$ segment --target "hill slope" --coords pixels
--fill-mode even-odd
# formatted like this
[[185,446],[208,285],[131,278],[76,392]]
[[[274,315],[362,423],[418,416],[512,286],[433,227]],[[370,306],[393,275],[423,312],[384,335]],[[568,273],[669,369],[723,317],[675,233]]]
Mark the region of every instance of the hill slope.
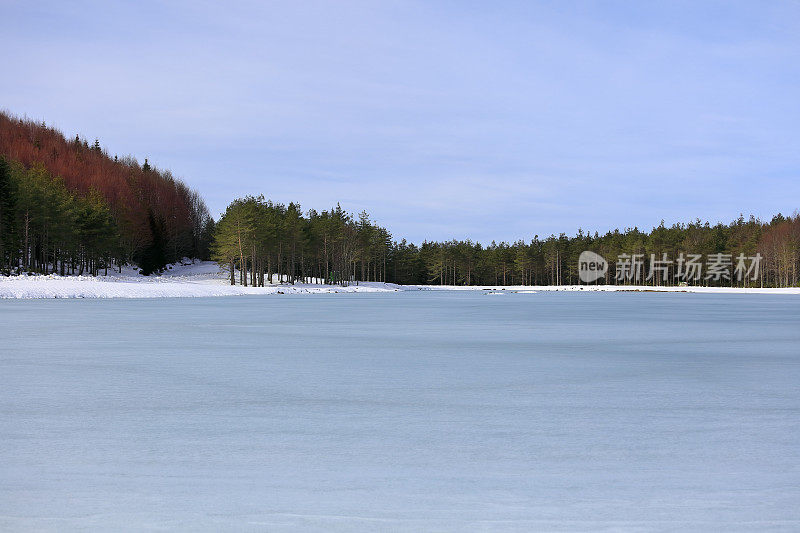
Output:
[[206,257],[213,222],[201,197],[168,171],[161,171],[147,164],[141,165],[131,157],[112,157],[101,148],[98,140],[92,144],[78,137],[69,141],[60,131],[48,126],[0,112],[0,156],[6,160],[0,167],[0,212],[0,268],[7,270],[19,268],[44,272],[58,270],[86,269],[93,271],[110,263],[137,262],[147,272],[157,271],[182,257]]

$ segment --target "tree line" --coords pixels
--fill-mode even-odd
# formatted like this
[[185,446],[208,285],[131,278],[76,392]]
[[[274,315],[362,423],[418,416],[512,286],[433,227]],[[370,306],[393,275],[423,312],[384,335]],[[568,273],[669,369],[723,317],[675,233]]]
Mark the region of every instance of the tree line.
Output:
[[[678,223],[668,227],[663,223],[648,232],[633,228],[590,234],[579,230],[575,236],[553,235],[542,239],[536,236],[529,241],[491,243],[488,247],[469,241],[425,242],[419,246],[402,241],[391,249],[392,279],[398,283],[470,285],[566,285],[579,284],[579,255],[586,250],[596,252],[609,261],[609,268],[596,283],[609,284],[631,284],[674,285],[680,283],[680,259],[695,255],[706,259],[717,256],[726,258],[730,263],[730,276],[716,279],[703,274],[699,279],[685,281],[690,285],[741,286],[797,286],[800,272],[800,216],[785,217],[777,214],[769,223],[741,216],[729,224],[711,224],[699,220],[686,224]],[[758,278],[737,279],[733,274],[738,256],[746,257],[749,265],[758,256]],[[642,274],[634,278],[620,278],[621,258],[635,256],[641,258]],[[665,257],[669,259],[663,273],[648,279],[646,273]]]
[[[744,279],[702,277],[688,284],[725,285],[797,286],[800,278],[800,215],[776,216],[768,221],[742,216],[730,223],[713,225],[699,220],[641,231],[636,227],[599,234],[554,235],[523,241],[483,244],[469,240],[426,241],[418,245],[393,238],[390,232],[373,221],[367,213],[351,214],[337,205],[331,209],[303,211],[298,203],[281,204],[250,196],[233,201],[217,223],[212,219],[200,195],[167,172],[129,156],[110,156],[97,139],[92,143],[78,136],[69,140],[55,128],[0,112],[0,272],[7,274],[25,272],[94,274],[129,263],[138,264],[143,274],[161,271],[167,264],[185,257],[216,260],[228,270],[231,283],[262,285],[275,281],[347,284],[372,281],[408,284],[487,285],[562,285],[579,283],[579,255],[587,249],[606,257],[610,267],[596,283],[679,284],[683,255],[724,256],[734,264],[737,257],[760,258],[758,276]],[[639,258],[642,270],[651,270],[666,257],[672,258],[661,277],[622,279],[622,256]]]
[[338,205],[330,210],[302,212],[299,204],[291,203],[284,205],[265,200],[263,196],[255,197],[251,196],[232,202],[217,223],[211,250],[213,258],[229,270],[231,284],[238,282],[244,285],[260,286],[275,281],[347,284],[356,281],[387,281],[388,252],[392,249],[391,236],[387,230],[373,223],[365,211],[356,217],[345,211]]
[[92,143],[77,136],[70,141],[59,131],[46,125],[0,112],[0,155],[3,159],[0,177],[0,271],[7,273],[24,271],[45,273],[82,272],[96,273],[99,269],[131,263],[138,264],[144,274],[161,271],[167,264],[185,257],[208,258],[214,223],[200,195],[169,173],[151,166],[147,160],[142,165],[133,157],[110,156],[97,139]]
[[[776,216],[768,222],[742,216],[729,224],[711,224],[697,220],[688,224],[660,225],[648,232],[633,228],[590,234],[579,230],[575,236],[557,235],[525,241],[492,243],[487,246],[471,241],[424,242],[420,245],[393,240],[389,231],[372,221],[366,212],[355,215],[346,212],[338,205],[330,210],[302,212],[299,203],[277,204],[258,196],[238,199],[231,203],[217,225],[212,246],[212,257],[228,270],[231,283],[260,286],[273,281],[350,284],[365,281],[383,281],[401,284],[478,285],[563,285],[579,283],[579,255],[586,250],[594,251],[609,260],[609,269],[596,283],[613,284],[676,284],[681,282],[679,258],[697,256],[726,258],[730,263],[729,276],[688,279],[687,284],[739,286],[796,286],[800,273],[800,216]],[[627,255],[641,258],[643,273],[668,256],[671,264],[660,267],[663,272],[649,280],[645,275],[632,279],[619,278],[620,258]],[[736,257],[759,258],[757,276],[735,277]]]

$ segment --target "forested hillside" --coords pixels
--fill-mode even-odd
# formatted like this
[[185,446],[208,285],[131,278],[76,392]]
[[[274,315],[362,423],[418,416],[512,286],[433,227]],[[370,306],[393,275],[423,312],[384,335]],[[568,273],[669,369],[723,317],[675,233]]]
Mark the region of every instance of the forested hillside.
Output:
[[7,273],[20,271],[70,273],[97,273],[99,269],[131,262],[138,264],[144,273],[157,272],[167,264],[183,257],[207,257],[213,222],[200,195],[172,176],[169,171],[160,171],[146,161],[141,165],[132,157],[110,156],[101,146],[99,140],[90,141],[78,137],[68,140],[59,130],[0,112],[0,259],[0,271]]
[[[527,242],[481,244],[470,241],[426,242],[419,245],[393,240],[389,231],[372,222],[365,212],[356,217],[339,207],[319,212],[310,209],[304,216],[299,204],[279,205],[258,197],[247,197],[233,202],[219,222],[212,250],[213,258],[230,269],[232,283],[263,285],[270,275],[279,274],[288,280],[323,281],[344,284],[356,281],[383,281],[407,284],[498,285],[578,284],[578,257],[583,250],[591,250],[604,256],[612,265],[599,283],[616,283],[617,258],[623,254],[642,254],[642,279],[629,280],[625,283],[678,284],[678,257],[696,254],[706,257],[720,254],[730,261],[730,278],[702,277],[688,284],[736,286],[796,286],[800,270],[800,216],[786,217],[779,215],[767,223],[753,218],[741,217],[729,224],[712,225],[699,221],[667,227],[663,224],[647,233],[638,229],[614,230],[603,235],[580,232],[571,238],[563,234],[542,239],[537,236]],[[740,280],[733,276],[739,254],[749,258],[761,255],[757,278],[747,276]],[[660,260],[666,255],[672,262],[662,277],[646,280],[651,253]]]

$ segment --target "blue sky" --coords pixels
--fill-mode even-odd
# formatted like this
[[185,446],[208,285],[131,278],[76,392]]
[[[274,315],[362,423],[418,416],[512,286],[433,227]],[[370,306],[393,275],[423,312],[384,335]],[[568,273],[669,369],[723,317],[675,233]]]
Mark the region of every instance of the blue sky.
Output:
[[365,209],[397,237],[411,240],[465,238],[482,241],[528,239],[553,233],[655,225],[699,218],[727,222],[741,213],[767,217],[800,209],[800,2],[455,2],[233,2],[37,2],[0,0],[0,107],[59,127],[69,136],[98,137],[111,153],[130,154],[169,169],[203,194],[216,217],[233,197],[261,193],[277,202],[299,201],[304,208],[326,209],[338,202],[353,213]]

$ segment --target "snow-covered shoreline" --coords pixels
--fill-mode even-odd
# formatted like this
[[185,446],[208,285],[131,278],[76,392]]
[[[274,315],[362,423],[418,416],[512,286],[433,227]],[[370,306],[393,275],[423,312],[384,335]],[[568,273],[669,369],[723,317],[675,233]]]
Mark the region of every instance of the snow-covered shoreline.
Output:
[[368,293],[406,291],[485,291],[489,293],[533,293],[541,291],[604,292],[637,291],[744,294],[749,293],[772,294],[800,294],[800,288],[667,287],[623,286],[601,285],[569,286],[514,286],[504,287],[482,286],[422,286],[372,282],[363,282],[347,286],[306,284],[275,284],[264,287],[231,286],[225,273],[214,262],[195,262],[197,263],[173,265],[164,275],[147,277],[139,276],[134,269],[125,269],[122,273],[110,272],[108,276],[69,276],[47,275],[0,277],[0,299],[82,298],[138,298],[205,297],[280,294]]
[[362,292],[383,292],[401,290],[400,286],[381,283],[363,283],[346,287],[326,285],[300,284],[274,284],[263,287],[230,286],[227,272],[221,271],[216,263],[208,261],[173,265],[163,275],[140,276],[134,268],[126,268],[120,273],[109,271],[108,275],[90,276],[26,275],[6,277],[0,276],[0,299],[84,298],[159,298],[182,297],[212,297],[245,295]]
[[559,291],[570,292],[654,292],[687,293],[741,294],[800,294],[800,287],[782,288],[766,288],[752,287],[748,288],[734,287],[653,286],[631,285],[561,285],[559,286],[507,286],[503,287],[497,286],[401,286],[405,287],[411,287],[429,290],[479,290],[499,292],[504,291],[515,293],[555,292]]

